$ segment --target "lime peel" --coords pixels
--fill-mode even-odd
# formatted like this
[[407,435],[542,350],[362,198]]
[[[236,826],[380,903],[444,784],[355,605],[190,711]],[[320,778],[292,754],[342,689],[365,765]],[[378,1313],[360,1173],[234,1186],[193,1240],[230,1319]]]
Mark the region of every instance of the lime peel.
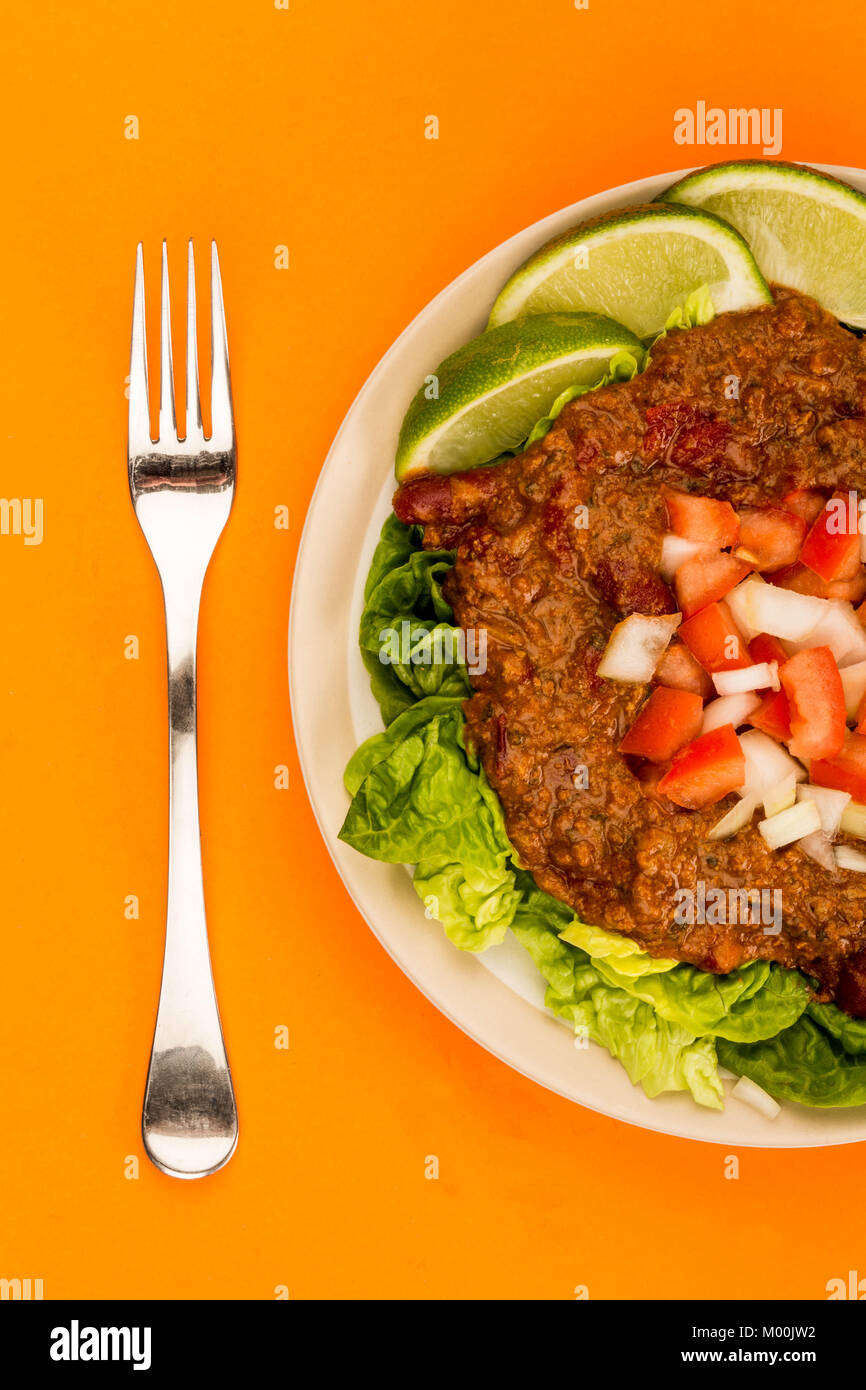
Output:
[[[641,342],[623,326],[592,312],[539,314],[489,330],[450,355],[426,381],[413,400],[404,419],[397,450],[396,475],[401,480],[420,471],[451,472],[485,464],[522,444],[566,392],[593,388],[608,376],[614,358],[625,351],[638,368],[646,357]],[[436,382],[436,390],[431,396],[429,382]]]
[[848,185],[807,166],[757,160],[724,163],[696,171],[676,183],[660,195],[664,204],[708,211],[728,220],[748,241],[765,278],[811,295],[840,320],[856,328],[866,328],[866,280],[861,273],[866,253],[866,197]]
[[596,310],[616,319],[644,339],[654,338],[663,328],[672,310],[702,285],[707,287],[715,312],[752,308],[771,302],[770,291],[743,237],[721,218],[691,207],[660,202],[613,211],[559,235],[531,256],[506,283],[490,312],[491,327],[523,315],[559,309]]

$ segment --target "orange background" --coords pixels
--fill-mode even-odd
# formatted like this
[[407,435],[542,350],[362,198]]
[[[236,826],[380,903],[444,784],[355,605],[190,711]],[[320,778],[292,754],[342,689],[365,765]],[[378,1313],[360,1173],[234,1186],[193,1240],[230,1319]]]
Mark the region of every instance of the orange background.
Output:
[[[45,1297],[271,1297],[281,1284],[295,1297],[569,1297],[583,1283],[592,1297],[814,1297],[864,1260],[863,1153],[854,1148],[796,1152],[742,1150],[739,1181],[724,1180],[725,1149],[645,1133],[582,1110],[516,1075],[458,1032],[400,975],[351,906],[316,830],[293,752],[285,663],[291,573],[307,505],[332,436],[367,373],[409,319],[460,270],[524,224],[597,189],[728,153],[675,146],[673,112],[682,105],[783,107],[785,158],[866,165],[862,70],[866,20],[847,0],[777,4],[591,0],[585,12],[568,0],[291,0],[288,12],[265,0],[174,0],[135,6],[95,0],[5,7],[1,240],[0,453],[4,497],[44,497],[44,544],[0,536],[0,702],[2,963],[0,985],[0,1277],[43,1277]],[[138,1123],[161,965],[166,864],[166,740],[163,620],[157,577],[131,510],[125,478],[125,387],[135,242],[143,239],[153,308],[159,238],[169,239],[179,306],[185,238],[219,239],[228,316],[240,452],[237,503],[207,579],[200,643],[200,744],[205,873],[215,974],[239,1099],[242,1138],[235,1159],[217,1177],[187,1185],[160,1176],[142,1156]],[[290,790],[275,790],[274,767],[290,765]],[[425,115],[439,116],[440,140],[424,140]],[[290,506],[289,533],[272,524],[277,505]],[[290,1028],[289,1052],[274,1049],[274,1027]],[[274,269],[274,247],[289,246],[290,270]],[[140,920],[125,920],[126,895],[140,896]],[[440,1180],[424,1180],[426,1155],[439,1156]],[[140,660],[124,659],[126,635],[139,636]],[[124,139],[126,116],[139,117],[140,139]],[[126,1155],[138,1155],[139,1178],[125,1178]]]

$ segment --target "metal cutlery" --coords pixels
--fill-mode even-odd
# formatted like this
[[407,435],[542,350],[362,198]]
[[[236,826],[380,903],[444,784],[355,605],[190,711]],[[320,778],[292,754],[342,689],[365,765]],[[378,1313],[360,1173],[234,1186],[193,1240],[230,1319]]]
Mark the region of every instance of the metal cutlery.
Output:
[[203,887],[198,800],[196,721],[196,639],[202,586],[211,555],[228,518],[234,496],[236,449],[224,309],[216,243],[211,248],[212,431],[208,439],[203,434],[198,375],[193,241],[189,241],[186,358],[186,430],[180,438],[175,421],[167,251],[163,242],[159,428],[157,440],[151,438],[148,392],[142,247],[137,249],[129,385],[129,483],[134,509],[160,575],[165,606],[168,670],[169,750],[169,875],[164,962],[156,1023],[143,1107],[142,1130],[146,1153],[162,1172],[180,1178],[200,1177],[215,1172],[229,1160],[237,1143],[237,1114],[230,1070],[220,1024],[209,954]]

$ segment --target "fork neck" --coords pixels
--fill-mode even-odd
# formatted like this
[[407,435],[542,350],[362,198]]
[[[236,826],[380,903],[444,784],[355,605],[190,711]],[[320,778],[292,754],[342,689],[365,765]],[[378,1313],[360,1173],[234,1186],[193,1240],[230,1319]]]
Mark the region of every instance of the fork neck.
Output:
[[198,619],[202,585],[200,581],[196,587],[165,595],[168,678],[168,696],[171,735],[196,734],[196,650]]

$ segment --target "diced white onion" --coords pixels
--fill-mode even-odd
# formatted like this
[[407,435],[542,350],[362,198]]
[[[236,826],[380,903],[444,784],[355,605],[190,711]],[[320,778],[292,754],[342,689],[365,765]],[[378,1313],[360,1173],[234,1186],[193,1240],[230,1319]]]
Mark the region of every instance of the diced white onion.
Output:
[[859,872],[866,872],[866,853],[846,845],[838,845],[835,849],[835,859],[838,868]]
[[801,784],[797,790],[797,799],[813,801],[817,807],[821,821],[821,828],[825,835],[831,838],[838,832],[845,810],[851,800],[850,794],[842,791],[809,784]]
[[678,613],[671,615],[649,616],[637,614],[630,615],[614,627],[597,671],[598,675],[608,679],[625,682],[642,682],[650,680],[657,664],[682,619],[682,615]]
[[817,831],[801,838],[797,843],[799,847],[806,855],[814,860],[826,870],[832,873],[836,873],[836,864],[833,846],[828,836],[822,831]]
[[713,674],[712,678],[717,691],[721,695],[733,695],[751,691],[770,689],[778,691],[780,687],[777,661],[766,663],[758,663],[742,668],[720,671]]
[[866,805],[851,801],[842,812],[839,829],[843,832],[851,835],[857,838],[866,839]]
[[748,613],[748,601],[751,588],[769,587],[760,575],[751,575],[742,581],[725,595],[724,601],[728,607],[738,627],[748,642],[762,630],[753,626]]
[[769,818],[759,822],[758,829],[769,849],[778,849],[821,829],[820,816],[814,802],[799,802]]
[[757,584],[751,579],[746,581],[745,611],[750,626],[758,631],[799,643],[811,633],[828,609],[829,601],[780,588],[770,584]]
[[866,660],[866,634],[851,604],[840,600],[817,600],[827,604],[826,610],[818,622],[804,638],[793,643],[793,650],[810,649],[819,646],[828,646],[838,664],[851,665]]
[[710,701],[704,708],[701,729],[701,735],[726,724],[731,724],[735,729],[741,726],[761,703],[761,698],[749,690],[741,693],[725,695]]
[[781,1107],[777,1101],[749,1078],[742,1075],[732,1090],[732,1095],[758,1111],[769,1119],[775,1119],[781,1111]]
[[737,793],[742,796],[754,795],[760,801],[766,792],[790,774],[794,775],[796,781],[806,780],[806,772],[801,763],[796,760],[778,743],[763,731],[755,729],[738,736],[739,742],[745,758],[745,781]]
[[866,691],[866,660],[844,667],[840,672],[845,700],[847,718],[852,719],[856,716],[859,705]]
[[763,797],[765,816],[771,818],[794,805],[797,799],[797,782],[795,774],[791,773],[773,787],[767,790]]
[[708,838],[712,840],[724,839],[728,838],[746,826],[752,819],[755,810],[758,804],[758,797],[748,796],[742,799],[722,817],[710,831]]
[[706,544],[685,538],[672,533],[666,533],[662,539],[661,572],[666,582],[670,583],[680,565],[700,552],[707,550]]

